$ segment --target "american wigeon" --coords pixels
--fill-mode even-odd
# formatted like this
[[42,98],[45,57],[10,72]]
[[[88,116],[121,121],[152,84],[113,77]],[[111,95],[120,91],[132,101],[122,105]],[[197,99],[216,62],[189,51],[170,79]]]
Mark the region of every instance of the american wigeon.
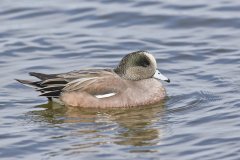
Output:
[[17,80],[22,83],[30,86],[41,92],[40,96],[44,96],[51,100],[53,100],[68,106],[85,107],[96,107],[100,108],[117,107],[128,107],[149,105],[159,103],[166,95],[166,91],[161,83],[158,79],[170,82],[168,78],[162,75],[157,68],[157,64],[153,55],[145,51],[138,51],[129,54],[122,58],[118,66],[114,69],[95,69],[81,70],[58,74],[46,74],[31,72],[29,74],[40,79],[39,81]]

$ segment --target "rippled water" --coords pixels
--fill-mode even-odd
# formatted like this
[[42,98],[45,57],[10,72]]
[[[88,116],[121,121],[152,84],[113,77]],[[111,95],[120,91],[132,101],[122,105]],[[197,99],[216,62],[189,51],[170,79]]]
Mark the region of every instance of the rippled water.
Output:
[[[209,1],[205,0],[187,1],[176,0],[170,1],[130,1],[126,0],[116,1],[111,0],[93,1],[68,1],[64,0],[52,1],[43,0],[39,1],[3,1],[1,2],[0,19],[0,69],[0,131],[0,155],[1,159],[124,159],[150,159],[177,159],[192,160],[198,159],[211,160],[215,159],[234,160],[240,159],[240,73],[240,1],[228,0]],[[165,84],[169,97],[161,105],[143,108],[98,110],[65,108],[48,102],[34,91],[15,82],[14,78],[24,79],[30,71],[53,73],[63,72],[76,69],[96,67],[114,67],[125,54],[137,50],[147,50],[154,54],[157,59],[160,70],[172,80],[171,84]]]

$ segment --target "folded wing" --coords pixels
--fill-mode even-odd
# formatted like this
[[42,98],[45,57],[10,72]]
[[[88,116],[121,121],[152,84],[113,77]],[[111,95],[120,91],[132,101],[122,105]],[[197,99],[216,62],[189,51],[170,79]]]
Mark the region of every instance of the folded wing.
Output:
[[47,74],[32,72],[28,73],[32,76],[36,77],[41,80],[37,81],[32,81],[15,79],[19,82],[25,85],[32,87],[37,91],[41,92],[40,96],[44,96],[49,98],[50,99],[54,97],[54,98],[58,98],[62,92],[83,91],[87,92],[91,94],[95,94],[103,92],[107,92],[112,89],[104,89],[100,87],[106,80],[106,78],[111,77],[113,76],[109,76],[115,74],[112,70],[108,69],[104,70],[100,69],[94,69],[90,70],[82,70],[65,73],[59,74]]

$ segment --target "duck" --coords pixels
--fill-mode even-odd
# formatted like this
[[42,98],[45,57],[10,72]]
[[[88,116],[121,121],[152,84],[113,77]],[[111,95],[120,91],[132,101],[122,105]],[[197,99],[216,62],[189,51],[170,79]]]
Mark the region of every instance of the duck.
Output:
[[163,75],[157,68],[157,62],[153,55],[147,51],[136,51],[126,55],[121,59],[119,64],[114,68],[100,69],[102,68],[77,70],[69,72],[56,74],[47,74],[34,72],[30,72],[29,75],[40,79],[36,81],[15,79],[19,82],[31,87],[40,92],[40,96],[47,97],[49,101],[53,101],[65,106],[89,108],[113,108],[134,107],[152,105],[156,104],[164,100],[167,95],[164,87],[160,80],[170,82],[170,79]]

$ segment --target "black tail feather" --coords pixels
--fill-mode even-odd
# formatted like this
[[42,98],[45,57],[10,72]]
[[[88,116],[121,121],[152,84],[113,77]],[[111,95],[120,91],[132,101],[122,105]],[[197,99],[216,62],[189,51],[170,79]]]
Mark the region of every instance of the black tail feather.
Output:
[[33,76],[41,80],[37,81],[33,81],[25,80],[16,79],[16,81],[17,81],[27,86],[28,86],[32,87],[36,89],[36,91],[40,91],[41,92],[40,96],[46,96],[50,101],[52,97],[59,97],[62,89],[63,89],[66,83],[69,83],[65,80],[60,78],[58,78],[56,74],[46,74],[34,72],[30,72],[29,75]]
[[45,92],[42,94],[40,94],[40,96],[53,97],[59,97],[61,92],[60,90],[56,90],[56,91]]
[[39,78],[41,80],[45,80],[49,79],[56,78],[56,75],[52,74],[46,74],[34,72],[30,72],[29,75]]
[[14,79],[17,81],[27,86],[29,86],[35,88],[36,90],[41,92],[41,95],[39,96],[46,96],[50,101],[52,97],[59,97],[61,92],[62,88],[64,88],[64,85],[59,84],[57,85],[52,85],[48,86],[44,84],[42,84],[42,81],[38,81],[34,82],[32,81],[26,80]]
[[62,89],[65,87],[63,85],[59,86],[55,86],[57,85],[53,86],[49,86],[42,88],[36,90],[39,91],[44,92],[49,91],[57,91]]
[[25,85],[35,88],[41,88],[45,86],[46,85],[41,85],[41,81],[37,81],[35,82],[27,80],[14,79],[17,81]]

